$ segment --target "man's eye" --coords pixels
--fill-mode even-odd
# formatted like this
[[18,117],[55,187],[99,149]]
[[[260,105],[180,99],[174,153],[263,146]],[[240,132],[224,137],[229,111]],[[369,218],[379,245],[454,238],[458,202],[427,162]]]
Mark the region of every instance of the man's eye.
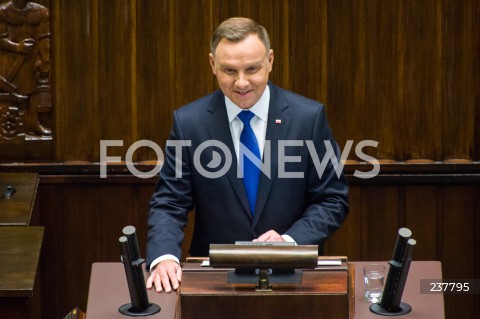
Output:
[[247,69],[247,72],[252,73],[254,73],[258,71],[258,67],[251,67]]
[[233,69],[229,69],[228,68],[224,69],[224,71],[225,73],[230,75],[234,73],[235,71]]

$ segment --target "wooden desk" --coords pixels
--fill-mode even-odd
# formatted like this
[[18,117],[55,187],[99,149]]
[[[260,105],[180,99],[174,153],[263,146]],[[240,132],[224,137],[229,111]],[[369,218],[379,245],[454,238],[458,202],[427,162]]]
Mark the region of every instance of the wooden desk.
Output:
[[0,317],[12,319],[27,319],[40,318],[40,307],[37,280],[38,273],[37,270],[44,231],[43,227],[30,227],[4,226],[0,228]]
[[[87,307],[87,319],[124,319],[128,318],[118,313],[118,307],[125,303],[130,302],[123,265],[119,263],[93,263]],[[419,279],[441,279],[441,263],[434,261],[413,261],[402,300],[410,304],[414,308],[411,313],[400,317],[412,319],[420,318],[439,319],[444,318],[443,295],[433,294],[420,295],[419,284]],[[363,281],[362,266],[368,263],[360,262],[353,262],[355,269],[355,319],[362,319],[374,318],[378,319],[383,317],[374,314],[369,311],[370,304],[363,300]],[[149,317],[153,319],[174,319],[177,300],[177,293],[164,293],[158,294],[152,291],[148,291],[149,300],[161,306],[161,312]]]
[[[86,311],[87,319],[125,319],[130,317],[122,315],[117,309],[124,304],[131,303],[123,263],[93,263],[92,268],[87,307]],[[155,303],[161,307],[161,312],[145,318],[154,319],[173,319],[175,315],[175,310],[177,299],[177,292],[159,294],[152,290],[148,290],[148,298],[151,303]],[[145,281],[147,278],[147,274],[145,274]]]
[[[420,294],[420,279],[442,279],[441,263],[438,261],[413,261],[410,268],[404,292],[402,297],[402,301],[412,306],[412,312],[406,315],[391,317],[392,318],[425,319],[445,319],[444,308],[444,301],[443,294]],[[355,318],[362,319],[378,319],[387,317],[376,315],[369,310],[370,304],[364,300],[363,266],[373,263],[380,263],[386,265],[388,273],[389,266],[387,262],[354,262],[355,268]]]
[[[34,173],[0,173],[0,226],[29,226],[31,221],[36,194],[38,186],[38,174]],[[8,198],[1,196],[8,185],[15,187],[16,191],[12,197]]]

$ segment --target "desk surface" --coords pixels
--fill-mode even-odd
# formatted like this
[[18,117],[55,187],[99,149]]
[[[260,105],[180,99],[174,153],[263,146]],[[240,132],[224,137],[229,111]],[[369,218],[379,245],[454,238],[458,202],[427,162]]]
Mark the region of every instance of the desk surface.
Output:
[[[420,279],[442,279],[441,264],[439,261],[413,261],[410,268],[402,299],[402,301],[412,306],[412,312],[406,315],[391,317],[394,318],[422,319],[444,319],[444,300],[442,294],[420,294]],[[386,265],[388,273],[388,262],[354,262],[355,266],[355,318],[364,319],[372,319],[387,318],[370,312],[369,308],[371,304],[364,301],[363,266],[373,263],[380,263]]]
[[[123,265],[119,263],[93,263],[87,309],[87,319],[124,319],[127,318],[117,311],[120,306],[130,301]],[[404,318],[415,319],[419,318],[444,319],[443,295],[435,294],[420,294],[420,279],[437,279],[442,278],[440,262],[432,261],[414,261],[411,266],[402,300],[410,304],[413,308],[412,313],[396,318]],[[374,314],[369,311],[370,304],[363,300],[363,278],[362,267],[368,262],[352,262],[355,266],[355,319],[367,319],[371,318],[378,319],[383,317]],[[147,318],[158,319],[174,319],[175,309],[177,298],[177,293],[164,293],[158,294],[153,291],[148,291],[149,301],[161,305],[161,312]]]
[[31,297],[33,293],[37,269],[43,237],[44,229],[43,227],[2,226],[0,229],[0,297]]
[[[0,225],[19,226],[19,225],[26,226],[30,224],[31,217],[38,185],[38,174],[34,173],[0,173]],[[15,187],[16,191],[11,197],[7,198],[3,197],[2,195],[7,186],[11,186]]]
[[[131,303],[123,263],[118,263],[93,263],[92,268],[86,314],[88,319],[125,319],[130,317],[122,315],[117,309],[124,304]],[[157,293],[152,290],[148,290],[148,297],[150,302],[161,306],[161,311],[154,315],[145,317],[151,319],[173,319],[175,315],[175,309],[177,298],[177,293]],[[145,280],[147,279],[145,273]]]

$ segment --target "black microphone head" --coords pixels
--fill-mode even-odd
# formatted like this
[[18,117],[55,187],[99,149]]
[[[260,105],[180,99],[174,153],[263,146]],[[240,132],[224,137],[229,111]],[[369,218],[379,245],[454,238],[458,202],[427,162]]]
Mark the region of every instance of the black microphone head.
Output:
[[410,229],[406,228],[402,228],[398,230],[400,231],[398,232],[400,236],[406,238],[410,238],[412,235],[412,231]]
[[124,235],[128,236],[129,235],[135,234],[136,229],[135,228],[134,226],[128,225],[130,226],[125,226],[122,231]]

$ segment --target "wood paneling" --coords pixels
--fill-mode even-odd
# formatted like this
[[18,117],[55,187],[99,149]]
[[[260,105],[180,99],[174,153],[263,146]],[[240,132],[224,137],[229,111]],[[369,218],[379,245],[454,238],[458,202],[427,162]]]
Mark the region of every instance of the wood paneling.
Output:
[[327,114],[337,141],[342,148],[347,140],[365,140],[367,135],[366,117],[371,116],[365,112],[365,14],[365,1],[358,1],[353,4],[349,1],[328,1],[327,32],[327,42],[327,102]]
[[434,185],[420,186],[412,185],[404,189],[404,221],[403,225],[408,225],[415,235],[415,239],[422,244],[415,246],[415,254],[425,260],[435,260],[439,259],[439,249],[438,240],[442,232],[438,227],[441,218],[438,214],[440,207],[440,196],[438,188]]
[[350,213],[342,226],[324,245],[324,254],[329,255],[348,256],[349,260],[362,260],[362,248],[364,244],[363,238],[359,236],[358,228],[362,225],[362,214],[361,214],[363,205],[362,190],[358,187],[350,188],[349,196],[350,206],[350,212],[358,212],[356,213]]
[[366,24],[365,37],[366,54],[365,69],[367,73],[365,77],[365,106],[359,109],[359,118],[363,118],[364,114],[368,114],[368,119],[364,120],[365,132],[361,136],[381,142],[374,157],[385,159],[396,159],[401,148],[398,138],[402,126],[398,114],[402,104],[403,82],[402,65],[403,67],[402,54],[403,50],[401,50],[403,43],[399,32],[403,24],[403,1],[368,1],[366,9],[366,20],[370,22]]
[[[288,32],[279,44],[273,47],[274,53],[280,45],[280,47],[285,46],[289,48],[289,55],[285,56],[279,57],[275,63],[282,63],[281,59],[287,59],[289,68],[288,72],[290,80],[287,87],[294,91],[311,98],[327,103],[327,87],[328,79],[327,54],[328,44],[327,39],[328,25],[328,21],[327,1],[311,1],[299,3],[294,1],[290,1],[288,11]],[[316,66],[314,71],[310,68]],[[311,21],[311,23],[306,23],[306,21]]]
[[[438,239],[438,244],[442,249],[439,251],[441,260],[448,260],[443,266],[444,278],[475,278],[476,270],[479,266],[474,264],[476,256],[480,253],[473,250],[475,243],[479,241],[478,236],[478,228],[475,229],[475,215],[479,214],[475,210],[475,194],[479,188],[475,186],[460,186],[455,188],[451,187],[442,188],[440,196],[441,200],[441,207],[440,214],[441,222],[438,227],[438,231],[440,235]],[[446,300],[446,307],[453,309],[463,308],[461,317],[468,318],[473,318],[479,316],[474,312],[475,300],[479,297],[472,294],[467,296],[455,295]],[[465,243],[472,243],[473,245],[468,245]],[[461,237],[461,242],[457,239]]]
[[[378,149],[370,148],[368,153],[378,158],[399,161],[422,159],[441,161],[453,159],[480,160],[479,149],[474,147],[480,140],[479,118],[480,90],[479,24],[480,8],[475,0],[377,1],[314,0],[276,1],[171,0],[83,1],[51,0],[55,110],[55,160],[60,162],[82,160],[97,162],[100,156],[99,141],[103,139],[119,139],[124,141],[124,146],[109,149],[109,154],[124,156],[129,145],[138,140],[147,139],[163,146],[169,134],[173,110],[216,89],[217,85],[208,63],[210,35],[219,22],[230,16],[246,16],[258,20],[270,33],[276,61],[270,78],[274,83],[325,103],[331,126],[342,148],[346,141],[369,139],[379,141]],[[157,159],[152,149],[142,148],[135,153],[134,159],[140,161]],[[353,152],[349,158],[357,159]]]
[[60,317],[77,305],[84,310],[86,305],[85,292],[88,292],[91,264],[96,261],[118,261],[120,257],[120,248],[118,240],[122,233],[123,226],[134,225],[137,229],[141,256],[145,257],[146,236],[148,209],[148,202],[153,190],[153,182],[145,185],[143,180],[128,178],[119,179],[113,184],[109,181],[102,180],[98,176],[92,177],[71,176],[68,180],[58,176],[43,178],[43,185],[39,193],[41,214],[40,220],[42,225],[47,225],[45,233],[45,248],[42,255],[44,274],[42,286],[42,294],[49,297],[43,299],[45,313],[44,318]]
[[[471,169],[462,173],[462,169],[454,170],[451,178],[434,171],[421,174],[416,167],[417,174],[394,173],[393,168],[388,168],[372,182],[353,178],[354,167],[345,167],[350,181],[350,214],[340,229],[326,244],[325,251],[326,255],[344,255],[353,261],[390,260],[399,227],[410,227],[417,242],[413,256],[414,260],[441,260],[444,279],[470,279],[479,278],[480,240],[478,233],[480,218],[480,175],[478,169]],[[144,180],[125,173],[109,175],[108,179],[100,179],[94,169],[85,175],[40,175],[39,201],[40,225],[46,227],[42,257],[42,300],[43,318],[60,317],[76,306],[85,310],[92,262],[117,262],[120,254],[118,239],[124,226],[133,224],[137,229],[141,255],[145,257],[148,209],[148,204],[156,182],[155,178]],[[445,295],[446,318],[474,318],[479,315],[476,295]],[[192,225],[186,228],[187,238],[191,238]],[[187,241],[183,248],[185,258],[188,248]],[[439,170],[446,164],[437,164]]]
[[[445,278],[480,278],[480,237],[476,232],[480,227],[480,196],[477,167],[480,156],[480,74],[480,5],[474,0],[375,1],[319,0],[199,0],[148,0],[98,1],[38,0],[50,9],[52,32],[52,58],[54,106],[54,136],[53,161],[33,168],[20,165],[19,170],[37,169],[44,172],[39,193],[39,222],[45,229],[42,287],[44,318],[60,318],[76,305],[85,309],[91,262],[118,260],[117,237],[123,226],[129,223],[139,227],[141,246],[145,245],[147,205],[154,186],[154,181],[141,181],[123,173],[112,179],[100,180],[95,165],[71,167],[60,163],[74,161],[99,162],[101,139],[123,140],[123,147],[109,147],[108,156],[124,156],[133,142],[146,138],[163,147],[169,134],[173,110],[218,88],[208,62],[210,35],[219,22],[230,16],[247,16],[257,20],[269,30],[275,57],[271,80],[276,84],[325,103],[331,127],[341,148],[347,141],[376,140],[380,146],[368,150],[369,155],[401,163],[382,166],[382,174],[374,179],[361,181],[353,179],[350,196],[351,212],[344,225],[326,245],[327,254],[347,255],[352,260],[389,259],[398,227],[410,227],[419,241],[414,253],[415,259],[442,260]],[[480,314],[480,303],[472,296],[446,295],[447,316],[471,318]],[[156,152],[144,146],[133,155],[136,161],[156,160]],[[413,159],[426,159],[444,164],[400,164]],[[474,163],[462,165],[446,163],[453,158]],[[37,152],[33,147],[25,150],[25,155]],[[0,161],[8,161],[6,154],[0,154]],[[352,151],[349,159],[358,159]]]
[[[173,22],[174,4],[170,1],[137,1],[137,66],[139,75],[137,77],[137,99],[138,103],[137,118],[137,125],[138,131],[136,139],[144,138],[155,142],[163,147],[169,135],[171,124],[171,110],[174,104],[176,95],[175,86],[175,56],[173,52],[175,35],[171,26]],[[142,150],[138,158],[156,158],[152,150]],[[151,27],[152,23],[156,25],[155,29]]]
[[[479,145],[478,116],[475,122],[475,114],[479,114],[479,82],[480,66],[479,27],[480,7],[476,1],[466,1],[444,0],[443,5],[442,32],[442,61],[441,65],[442,87],[441,97],[442,123],[442,142],[449,147],[443,147],[442,158],[447,159],[456,158],[479,159],[478,152],[474,155],[475,145]],[[478,30],[472,34],[469,30]],[[477,126],[476,137],[474,137]]]
[[98,13],[95,6],[91,5],[96,1],[78,1],[74,3],[67,1],[55,1],[52,6],[51,15],[53,19],[53,30],[54,82],[54,93],[55,123],[54,136],[56,148],[56,157],[61,161],[65,159],[88,160],[95,156],[99,137],[97,132],[101,122],[97,120],[99,111],[110,112],[114,111],[106,106],[100,107],[98,87],[98,37]]

